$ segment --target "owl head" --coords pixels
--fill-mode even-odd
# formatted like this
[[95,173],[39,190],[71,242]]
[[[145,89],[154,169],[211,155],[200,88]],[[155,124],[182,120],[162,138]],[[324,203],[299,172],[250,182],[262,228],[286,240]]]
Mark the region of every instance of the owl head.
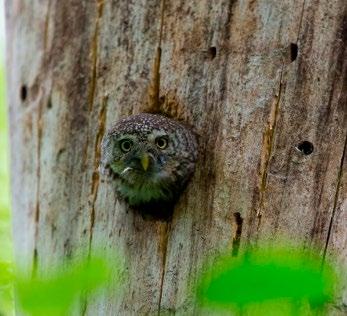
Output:
[[106,171],[114,177],[117,193],[131,205],[142,205],[151,203],[172,201],[182,190],[194,171],[195,164],[197,157],[197,140],[195,135],[189,128],[178,122],[161,115],[143,113],[124,118],[114,124],[103,137],[101,148],[101,171]]

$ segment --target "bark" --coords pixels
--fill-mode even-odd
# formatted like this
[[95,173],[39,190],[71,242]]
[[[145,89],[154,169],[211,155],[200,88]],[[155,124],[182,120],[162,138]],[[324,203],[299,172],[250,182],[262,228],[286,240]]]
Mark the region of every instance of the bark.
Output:
[[[335,254],[346,268],[347,262],[347,157],[346,153],[347,121],[346,63],[347,5],[345,0],[320,1],[316,0],[250,0],[246,1],[220,0],[166,1],[163,12],[160,0],[127,1],[8,0],[6,5],[8,73],[8,93],[10,117],[13,214],[15,250],[17,258],[25,256],[28,270],[43,270],[61,258],[74,256],[81,247],[87,247],[91,253],[102,243],[104,248],[118,250],[126,264],[124,283],[120,292],[105,291],[101,299],[82,302],[75,312],[91,315],[151,314],[155,313],[200,314],[190,289],[195,283],[199,269],[206,258],[228,250],[236,255],[249,243],[262,239],[278,240],[284,236],[308,246],[315,245],[322,255]],[[175,207],[172,219],[168,222],[145,219],[118,201],[109,182],[99,177],[100,142],[105,130],[118,118],[146,110],[150,81],[155,75],[152,70],[158,46],[161,46],[160,73],[160,112],[192,124],[200,136],[201,152],[195,175]],[[332,313],[342,313],[347,303],[346,291]]]

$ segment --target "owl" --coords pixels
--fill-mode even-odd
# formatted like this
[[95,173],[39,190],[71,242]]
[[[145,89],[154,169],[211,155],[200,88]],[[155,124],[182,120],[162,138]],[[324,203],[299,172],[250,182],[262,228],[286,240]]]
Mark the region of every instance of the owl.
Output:
[[193,174],[198,152],[197,138],[191,129],[181,123],[161,115],[142,113],[124,118],[114,124],[104,136],[101,145],[101,159],[100,168],[103,173],[107,173],[113,176],[116,190],[119,196],[133,206],[147,205],[152,203],[169,202],[175,200]]

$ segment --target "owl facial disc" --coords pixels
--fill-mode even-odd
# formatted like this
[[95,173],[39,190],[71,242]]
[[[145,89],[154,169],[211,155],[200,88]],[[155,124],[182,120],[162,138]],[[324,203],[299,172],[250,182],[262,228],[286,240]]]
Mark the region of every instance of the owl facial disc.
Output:
[[113,176],[115,187],[119,197],[125,200],[131,205],[142,205],[152,203],[173,201],[179,195],[194,172],[198,149],[196,136],[188,127],[176,121],[160,115],[142,113],[124,118],[114,124],[103,137],[101,148],[101,161],[100,168],[102,172],[106,171]]

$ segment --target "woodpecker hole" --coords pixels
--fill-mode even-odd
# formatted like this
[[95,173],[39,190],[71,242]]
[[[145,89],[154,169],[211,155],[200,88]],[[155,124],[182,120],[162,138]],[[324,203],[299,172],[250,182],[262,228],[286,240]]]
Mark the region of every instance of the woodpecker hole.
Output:
[[27,86],[26,85],[22,85],[20,89],[20,97],[22,101],[26,101],[28,94]]
[[233,240],[232,245],[232,256],[237,256],[239,251],[240,244],[242,231],[243,219],[240,213],[241,212],[236,212],[232,215],[234,215],[235,225],[236,223],[236,229]]
[[49,98],[47,104],[47,108],[50,109],[52,108],[52,102],[51,98]]
[[297,147],[298,150],[305,155],[309,155],[314,151],[314,147],[312,143],[308,141],[304,141],[300,143]]
[[210,59],[214,59],[216,56],[217,52],[216,47],[210,47],[208,50],[208,52]]
[[295,43],[291,43],[290,46],[290,56],[291,62],[295,61],[297,57],[298,53],[298,45]]

